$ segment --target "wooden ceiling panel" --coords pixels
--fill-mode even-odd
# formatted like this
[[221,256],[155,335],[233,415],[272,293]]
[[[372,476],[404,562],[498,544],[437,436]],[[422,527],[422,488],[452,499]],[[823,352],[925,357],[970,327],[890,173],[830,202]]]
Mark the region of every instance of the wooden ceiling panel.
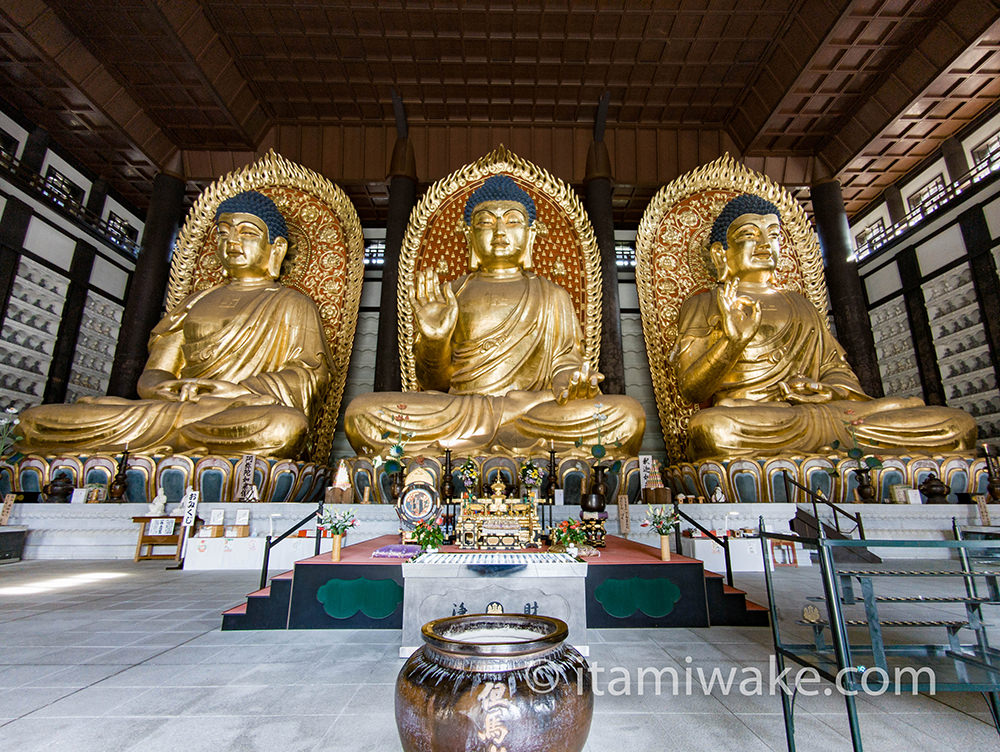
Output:
[[[374,171],[350,190],[368,219],[385,221],[384,162],[393,120],[390,93],[400,92],[412,128],[461,129],[489,127],[491,140],[505,137],[532,150],[554,142],[543,134],[551,127],[587,134],[600,96],[609,91],[608,134],[638,125],[666,135],[681,131],[727,134],[695,145],[695,155],[707,161],[725,148],[785,179],[802,181],[818,156],[841,176],[853,212],[917,159],[994,102],[1000,86],[1000,31],[990,25],[998,17],[997,0],[749,0],[605,1],[471,0],[460,7],[404,0],[318,2],[314,0],[203,0],[197,3],[156,0],[19,0],[11,10],[0,10],[0,93],[93,169],[143,206],[151,177],[172,151],[210,151],[209,165],[222,167],[270,145],[276,123],[305,127],[314,135],[280,145],[302,149],[301,158],[336,168],[316,144],[339,143],[338,128],[351,127],[365,157],[346,178]],[[615,195],[616,221],[636,221],[649,197],[693,159],[686,146],[684,159],[657,158],[653,167],[630,153],[613,158],[633,174]],[[479,131],[475,137],[457,137],[448,147],[454,167],[479,156],[488,139]],[[559,169],[578,180],[587,144],[574,139]],[[647,140],[624,135],[617,148],[639,150]],[[522,154],[543,164],[548,155]],[[432,138],[420,148],[437,149]]]

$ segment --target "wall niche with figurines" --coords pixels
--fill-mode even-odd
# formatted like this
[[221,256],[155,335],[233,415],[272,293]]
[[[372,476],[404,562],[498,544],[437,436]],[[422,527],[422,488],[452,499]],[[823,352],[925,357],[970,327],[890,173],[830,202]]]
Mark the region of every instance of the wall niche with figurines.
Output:
[[44,393],[69,282],[67,277],[23,256],[19,260],[0,337],[2,344],[0,351],[0,400],[18,410],[40,403]]

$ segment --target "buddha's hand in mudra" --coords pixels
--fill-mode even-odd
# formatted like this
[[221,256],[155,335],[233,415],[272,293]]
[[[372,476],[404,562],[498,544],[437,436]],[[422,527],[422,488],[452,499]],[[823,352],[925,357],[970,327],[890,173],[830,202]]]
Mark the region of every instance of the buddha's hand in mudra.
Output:
[[759,301],[738,294],[738,280],[730,279],[717,285],[715,289],[715,298],[724,335],[733,345],[741,348],[750,342],[759,329],[762,315]]
[[197,378],[166,380],[157,385],[155,392],[157,398],[168,401],[197,402],[204,397],[213,397],[230,399],[249,396],[248,390],[240,385],[225,381]]
[[604,375],[597,371],[592,369],[589,363],[584,362],[578,370],[560,372],[553,379],[553,393],[558,404],[565,404],[571,400],[588,399],[595,397],[600,393],[599,383],[604,380]]
[[824,403],[846,398],[849,396],[846,390],[837,386],[822,383],[802,375],[797,375],[785,381],[781,381],[777,385],[784,401],[797,404]]
[[437,273],[432,270],[423,270],[415,274],[415,291],[411,299],[417,329],[424,338],[438,341],[450,339],[456,325],[458,313],[458,301],[449,283],[440,284]]

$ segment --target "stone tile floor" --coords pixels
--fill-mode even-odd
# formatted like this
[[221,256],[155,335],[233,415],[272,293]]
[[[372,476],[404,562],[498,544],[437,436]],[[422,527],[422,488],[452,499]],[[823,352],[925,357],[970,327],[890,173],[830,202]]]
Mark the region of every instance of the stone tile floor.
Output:
[[[220,611],[242,601],[244,593],[256,588],[254,572],[168,572],[162,563],[111,561],[32,561],[0,566],[0,749],[21,752],[211,751],[292,752],[315,750],[399,750],[393,715],[393,682],[402,663],[396,656],[400,632],[347,630],[220,632]],[[766,693],[745,695],[720,689],[683,691],[684,671],[735,670],[737,683],[756,668],[767,678],[772,636],[769,629],[718,627],[707,629],[639,630],[590,630],[591,664],[602,669],[587,751],[608,752],[628,747],[645,750],[737,750],[749,752],[786,750],[779,697]],[[1000,741],[981,695],[939,693],[935,696],[858,698],[866,749],[872,752],[1000,749]],[[843,701],[823,683],[817,697],[799,697],[796,715],[798,752],[851,750]],[[782,571],[780,606],[792,622],[808,595],[818,592],[818,568]],[[676,695],[666,680],[657,693],[653,674],[639,679],[639,668],[672,669],[683,679]],[[736,581],[759,602],[765,602],[763,575],[743,574]]]

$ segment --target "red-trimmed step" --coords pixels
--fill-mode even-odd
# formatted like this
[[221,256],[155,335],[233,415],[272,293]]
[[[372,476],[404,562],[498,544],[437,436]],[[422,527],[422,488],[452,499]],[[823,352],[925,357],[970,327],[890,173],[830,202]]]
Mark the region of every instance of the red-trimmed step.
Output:
[[248,594],[245,603],[223,613],[222,630],[281,629],[287,628],[293,571],[288,571],[271,578],[270,584],[266,587]]

